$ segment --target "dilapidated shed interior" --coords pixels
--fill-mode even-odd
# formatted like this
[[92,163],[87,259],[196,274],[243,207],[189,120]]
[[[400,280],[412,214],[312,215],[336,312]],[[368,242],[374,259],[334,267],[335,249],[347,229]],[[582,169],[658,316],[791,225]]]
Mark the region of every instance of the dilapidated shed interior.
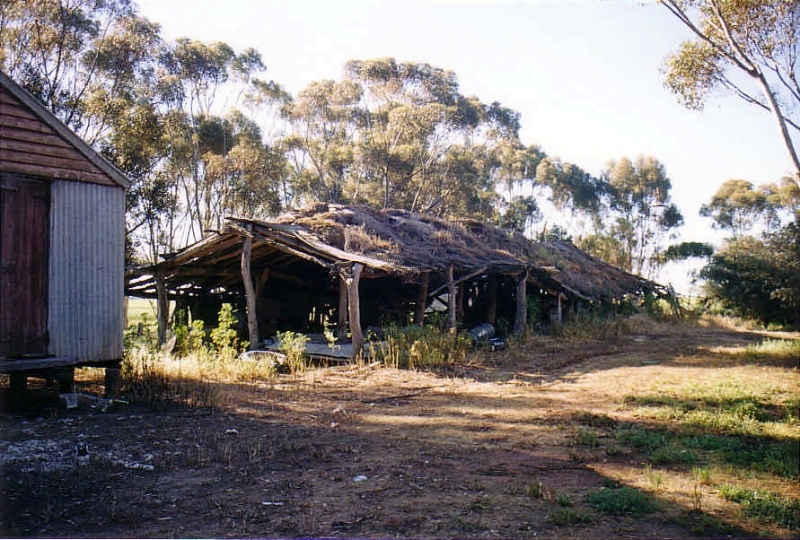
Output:
[[586,305],[619,302],[622,298],[665,293],[661,286],[593,258],[570,243],[535,243],[522,236],[472,219],[453,221],[397,210],[319,203],[285,214],[269,222],[229,217],[226,228],[183,250],[166,256],[156,265],[128,269],[127,295],[159,299],[162,307],[171,299],[195,317],[210,321],[222,302],[232,302],[247,313],[250,343],[255,344],[278,331],[321,332],[325,325],[336,325],[337,335],[360,343],[364,327],[422,322],[435,305],[443,311],[451,328],[466,327],[484,322],[501,323],[511,332],[520,333],[537,321],[527,320],[530,313],[545,322]]

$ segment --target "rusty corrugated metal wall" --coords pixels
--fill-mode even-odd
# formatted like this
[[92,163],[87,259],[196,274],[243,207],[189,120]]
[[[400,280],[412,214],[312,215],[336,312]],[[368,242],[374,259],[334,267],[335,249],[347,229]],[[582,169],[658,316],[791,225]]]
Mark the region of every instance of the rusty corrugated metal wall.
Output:
[[124,242],[125,191],[121,188],[71,181],[54,181],[51,187],[50,251],[49,272],[49,353],[57,356],[72,357],[81,361],[121,359],[123,350]]

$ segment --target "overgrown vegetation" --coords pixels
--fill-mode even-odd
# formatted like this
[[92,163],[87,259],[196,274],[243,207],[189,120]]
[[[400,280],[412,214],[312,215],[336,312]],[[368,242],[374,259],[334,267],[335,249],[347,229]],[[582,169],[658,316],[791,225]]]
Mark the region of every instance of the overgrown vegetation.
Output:
[[421,366],[432,366],[463,362],[473,342],[465,333],[452,333],[438,325],[433,325],[403,327],[395,325],[389,326],[384,332],[383,338],[370,341],[371,350],[375,359],[382,361],[387,367],[412,369]]

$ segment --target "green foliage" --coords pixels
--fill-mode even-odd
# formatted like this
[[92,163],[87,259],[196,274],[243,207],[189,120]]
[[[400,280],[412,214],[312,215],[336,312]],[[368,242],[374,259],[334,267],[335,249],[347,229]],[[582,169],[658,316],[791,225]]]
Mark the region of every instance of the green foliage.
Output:
[[722,497],[733,502],[740,504],[745,515],[770,521],[791,529],[800,526],[800,499],[782,497],[772,492],[765,490],[755,490],[740,486],[725,484],[720,487],[719,492]]
[[625,486],[623,487],[594,490],[585,496],[585,501],[599,511],[606,514],[615,515],[628,515],[634,517],[639,517],[645,514],[654,512],[658,509],[658,505],[645,494],[633,488]]
[[765,234],[763,238],[743,237],[729,241],[712,258],[709,264],[702,269],[700,276],[706,280],[706,290],[709,297],[716,300],[726,312],[736,316],[756,320],[766,325],[773,323],[789,327],[800,323],[800,265],[797,224],[792,223],[775,233]]
[[237,320],[231,304],[224,302],[218,314],[218,322],[217,327],[211,330],[210,337],[212,343],[217,353],[224,359],[231,360],[239,353],[240,345],[236,329]]
[[412,369],[417,366],[445,365],[463,361],[471,345],[470,337],[463,333],[454,334],[445,329],[438,328],[430,325],[422,326],[415,325],[403,327],[393,325],[386,329],[383,341],[371,343],[375,357],[390,367]]
[[559,508],[550,513],[549,518],[555,525],[560,526],[589,523],[593,521],[592,517],[589,515],[572,508]]
[[682,243],[671,245],[660,254],[661,260],[663,263],[686,260],[692,258],[709,258],[713,255],[714,249],[711,244],[698,242],[682,242]]
[[[689,2],[678,0],[661,0],[660,4],[691,30],[693,39],[682,43],[677,51],[668,56],[664,66],[665,84],[686,107],[701,110],[711,92],[718,90],[726,91],[773,114],[785,146],[795,167],[795,173],[800,173],[800,164],[789,129],[798,125],[797,113],[800,96],[797,92],[795,69],[797,50],[797,8],[795,2],[762,1],[720,2],[709,0],[696,0]],[[800,176],[794,180],[800,188]]]
[[308,337],[303,334],[290,331],[276,333],[280,344],[280,348],[287,358],[287,365],[291,373],[299,373],[305,371],[308,366],[308,358],[306,354],[306,346],[308,342]]

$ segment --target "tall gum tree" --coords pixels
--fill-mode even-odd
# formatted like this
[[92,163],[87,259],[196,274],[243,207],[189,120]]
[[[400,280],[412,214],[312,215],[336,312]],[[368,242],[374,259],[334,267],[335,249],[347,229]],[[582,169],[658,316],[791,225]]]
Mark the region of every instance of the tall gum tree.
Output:
[[664,64],[665,84],[686,107],[701,110],[710,92],[724,88],[749,103],[771,113],[794,168],[794,180],[800,188],[800,158],[797,151],[796,140],[800,127],[797,108],[800,103],[800,88],[797,71],[797,54],[800,19],[800,0],[659,0],[660,4],[695,35],[695,39],[682,43],[679,49],[668,56]]

